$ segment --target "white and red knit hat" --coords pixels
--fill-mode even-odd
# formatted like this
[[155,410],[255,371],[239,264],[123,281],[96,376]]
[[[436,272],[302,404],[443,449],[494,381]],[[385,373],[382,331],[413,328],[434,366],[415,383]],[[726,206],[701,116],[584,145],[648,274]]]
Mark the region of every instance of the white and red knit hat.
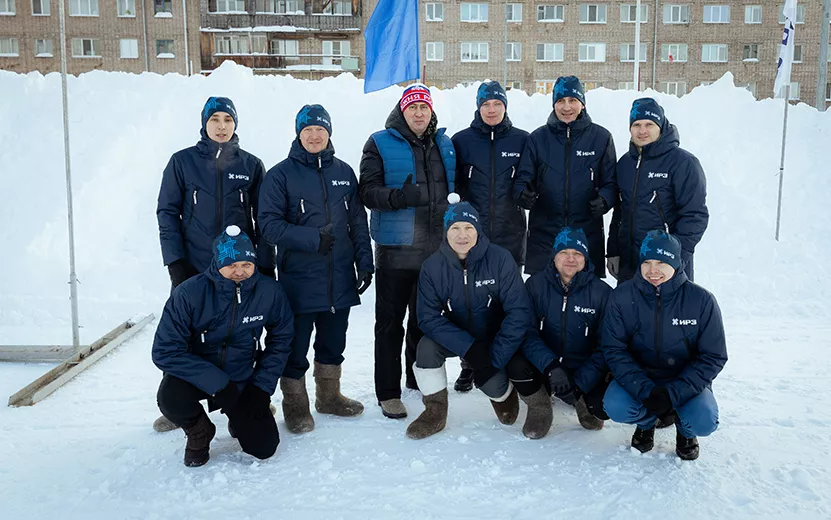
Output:
[[432,111],[433,107],[432,100],[429,89],[424,84],[416,83],[407,87],[403,93],[399,103],[400,108],[402,112],[411,104],[419,102],[426,103]]

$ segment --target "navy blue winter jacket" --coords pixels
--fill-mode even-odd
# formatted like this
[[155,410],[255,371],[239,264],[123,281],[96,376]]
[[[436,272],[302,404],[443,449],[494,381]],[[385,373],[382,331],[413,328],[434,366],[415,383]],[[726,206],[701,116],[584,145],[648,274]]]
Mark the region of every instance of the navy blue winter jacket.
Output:
[[218,143],[209,139],[203,131],[201,140],[196,145],[174,153],[164,171],[158,199],[157,213],[163,260],[165,266],[181,259],[185,260],[201,273],[210,266],[212,259],[211,245],[228,225],[237,225],[249,236],[257,248],[259,266],[273,269],[275,260],[273,249],[266,245],[259,233],[259,227],[255,221],[260,187],[264,173],[263,164],[257,157],[239,148],[238,135],[234,135],[228,143]]
[[492,242],[507,249],[512,255],[519,266],[525,263],[526,234],[527,229],[525,212],[513,202],[513,185],[519,161],[529,136],[528,132],[514,127],[506,114],[502,122],[495,127],[485,124],[477,110],[470,127],[455,134],[452,139],[456,154],[457,174],[456,191],[478,211],[482,228]]
[[588,261],[584,270],[576,274],[566,291],[552,262],[548,268],[531,276],[526,282],[534,313],[534,323],[538,332],[530,331],[522,349],[523,355],[542,373],[556,361],[571,374],[576,385],[585,393],[592,390],[608,371],[600,345],[600,328],[607,301],[613,289],[594,275],[593,267]]
[[[678,238],[682,246],[682,258],[688,266],[695,249],[707,228],[709,217],[706,201],[706,179],[700,163],[694,155],[679,147],[679,137],[676,127],[665,121],[661,136],[656,142],[644,146],[640,152],[632,142],[628,151],[617,164],[617,181],[620,193],[620,199],[615,209],[609,240],[609,256],[620,256],[620,280],[628,280],[638,270],[640,245],[647,232],[656,229],[664,229]],[[691,269],[686,273],[692,277]]]
[[[358,183],[351,167],[334,156],[334,148],[330,140],[329,147],[318,154],[310,154],[296,138],[287,158],[269,170],[261,192],[259,219],[263,235],[268,242],[278,247],[278,279],[282,282],[295,313],[300,314],[342,309],[360,304],[356,286],[356,270],[374,272],[373,261],[365,208],[357,195]],[[334,244],[332,251],[326,255],[319,253],[320,228],[333,224]]]
[[616,381],[639,401],[645,399],[656,385],[665,386],[668,390],[674,407],[679,407],[708,387],[723,368],[727,360],[726,342],[721,313],[715,298],[712,294],[689,280],[683,271],[677,271],[674,277],[657,288],[646,281],[638,271],[633,279],[625,282],[612,291],[605,314],[601,341],[606,361]]
[[531,274],[545,270],[557,232],[564,226],[581,228],[587,236],[590,256],[598,277],[605,276],[603,218],[592,218],[589,202],[599,195],[603,197],[609,208],[613,207],[618,198],[615,182],[615,165],[617,158],[613,140],[608,130],[592,122],[588,113],[584,110],[580,118],[569,124],[561,123],[552,110],[546,124],[532,132],[526,148],[521,157],[514,187],[514,197],[518,204],[520,195],[528,184],[539,196],[529,215],[529,231],[525,272]]
[[438,251],[429,257],[423,264],[418,283],[417,312],[419,328],[431,339],[460,356],[465,355],[475,339],[491,341],[492,366],[502,369],[520,347],[531,322],[531,305],[513,257],[507,250],[489,242],[485,234],[480,234],[476,245],[469,251],[464,267],[445,239]]
[[[251,382],[271,396],[285,367],[294,333],[292,312],[287,298],[279,282],[255,272],[252,277],[238,284],[221,276],[213,263],[206,272],[189,279],[176,287],[166,304],[155,335],[152,350],[152,359],[156,366],[164,372],[184,380],[210,395],[214,395],[231,381],[238,383]],[[258,356],[260,340],[264,328],[266,332],[264,351]]]

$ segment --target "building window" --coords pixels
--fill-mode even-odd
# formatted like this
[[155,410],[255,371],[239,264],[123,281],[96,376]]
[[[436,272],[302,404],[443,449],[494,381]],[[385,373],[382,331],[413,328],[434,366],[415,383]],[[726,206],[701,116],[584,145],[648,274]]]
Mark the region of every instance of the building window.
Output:
[[[46,16],[50,15],[50,0],[32,0],[32,14],[35,16]],[[4,3],[0,0],[0,7]]]
[[661,91],[665,93],[670,95],[674,95],[680,97],[686,94],[686,82],[682,81],[671,81],[667,82],[661,82]]
[[426,42],[426,61],[444,61],[444,42]]
[[[637,11],[636,4],[624,4],[620,6],[620,21],[623,23],[635,23]],[[646,23],[648,18],[648,5],[642,4],[641,6],[640,23]]]
[[[154,0],[154,15],[158,17],[172,17],[172,0]],[[170,16],[163,16],[168,15]]]
[[[620,62],[634,62],[635,56],[635,44],[620,44]],[[639,55],[640,53],[639,62],[647,62],[647,44],[641,43],[639,47]]]
[[800,99],[800,86],[799,82],[790,82],[790,89],[789,100],[795,101]]
[[564,5],[537,5],[537,22],[564,22]]
[[721,23],[723,24],[730,23],[730,5],[705,5],[704,8],[703,23]]
[[762,5],[749,5],[745,7],[745,24],[762,24]]
[[0,38],[0,56],[5,57],[17,57],[19,54],[19,44],[17,38],[7,38]]
[[35,57],[53,57],[53,43],[51,39],[35,39]]
[[583,23],[606,24],[607,15],[607,6],[604,4],[580,4],[579,9],[580,14],[579,19],[579,23]]
[[298,59],[299,49],[297,40],[271,40],[270,45],[270,53],[274,55],[283,56],[290,58]]
[[[797,5],[797,15],[795,23],[798,24],[804,24],[804,17],[805,13],[804,8],[806,6],[799,4],[801,5]],[[784,5],[780,5],[778,11],[779,14],[778,21],[779,24],[785,24],[785,18],[783,13]]]
[[250,34],[251,46],[251,54],[262,54],[264,55],[268,53],[267,48],[267,36],[261,33],[259,34]]
[[514,23],[521,23],[523,14],[523,4],[515,3],[506,4],[506,21]]
[[689,24],[689,5],[669,4],[664,6],[663,19],[663,24]]
[[555,83],[555,80],[536,80],[536,92],[546,95],[551,93],[553,91],[553,87]]
[[489,48],[487,42],[463,42],[461,45],[461,62],[488,62]]
[[702,44],[702,62],[708,63],[711,62],[727,62],[727,54],[728,48],[727,44]]
[[101,57],[100,50],[100,39],[91,39],[73,38],[71,41],[71,51],[72,57]]
[[70,16],[98,16],[99,12],[98,4],[98,0],[70,0],[69,4],[70,6]]
[[508,80],[505,86],[506,90],[513,90],[511,89],[521,90],[521,82],[519,81]]
[[351,47],[349,40],[335,40],[331,41],[322,41],[322,52],[324,56],[335,56],[339,57],[344,56],[350,56]]
[[170,39],[160,39],[156,41],[156,49],[157,53],[156,58],[162,58],[169,59],[175,57],[174,48],[174,40]]
[[120,39],[120,58],[125,59],[138,59],[138,39]]
[[136,17],[135,0],[117,0],[117,12],[119,17]]
[[488,22],[488,4],[466,3],[461,3],[461,13],[460,20],[463,22],[471,22],[473,23]]
[[579,49],[578,60],[581,62],[605,62],[605,57],[606,43],[579,43]]
[[759,44],[745,44],[743,50],[743,61],[759,62]]
[[506,42],[505,53],[506,61],[515,61],[513,62],[521,61],[521,43],[517,42]]
[[550,62],[563,61],[564,57],[564,44],[560,43],[538,43],[536,46],[536,61],[543,62]]
[[444,3],[426,3],[426,21],[444,21]]
[[[246,12],[245,5],[245,0],[216,0],[216,12],[220,13],[235,12]],[[160,0],[154,0],[159,4]]]
[[219,35],[215,35],[215,54],[221,55],[226,54],[236,55],[237,54],[249,54],[249,43],[247,35]]
[[661,62],[687,62],[688,56],[688,44],[662,44],[661,51]]
[[15,3],[14,0],[0,0],[0,15],[15,15],[16,13]]
[[261,13],[275,14],[292,15],[305,15],[305,8],[303,0],[257,0],[256,7],[256,12]]
[[[634,81],[630,81],[628,82],[618,82],[618,89],[623,90],[635,90],[635,83]],[[644,82],[640,82],[640,89],[638,90],[644,90],[645,88],[645,84]]]
[[322,14],[340,16],[352,16],[352,0],[328,0]]

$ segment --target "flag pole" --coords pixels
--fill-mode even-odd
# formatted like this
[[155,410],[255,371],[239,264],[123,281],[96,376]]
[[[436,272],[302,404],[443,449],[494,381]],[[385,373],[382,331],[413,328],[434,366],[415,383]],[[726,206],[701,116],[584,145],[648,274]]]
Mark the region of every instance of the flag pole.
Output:
[[775,240],[779,242],[783,186],[784,165],[785,157],[786,140],[787,130],[787,118],[789,105],[790,89],[790,83],[785,84],[785,99],[784,116],[781,149],[779,172],[779,184],[777,210]]

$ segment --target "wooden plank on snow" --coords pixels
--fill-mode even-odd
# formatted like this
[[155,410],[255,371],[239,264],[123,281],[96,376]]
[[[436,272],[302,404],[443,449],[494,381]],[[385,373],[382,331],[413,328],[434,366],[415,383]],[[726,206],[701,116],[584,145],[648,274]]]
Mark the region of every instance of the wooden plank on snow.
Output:
[[71,345],[0,345],[0,362],[60,362],[65,360],[77,353],[83,346],[77,348]]

